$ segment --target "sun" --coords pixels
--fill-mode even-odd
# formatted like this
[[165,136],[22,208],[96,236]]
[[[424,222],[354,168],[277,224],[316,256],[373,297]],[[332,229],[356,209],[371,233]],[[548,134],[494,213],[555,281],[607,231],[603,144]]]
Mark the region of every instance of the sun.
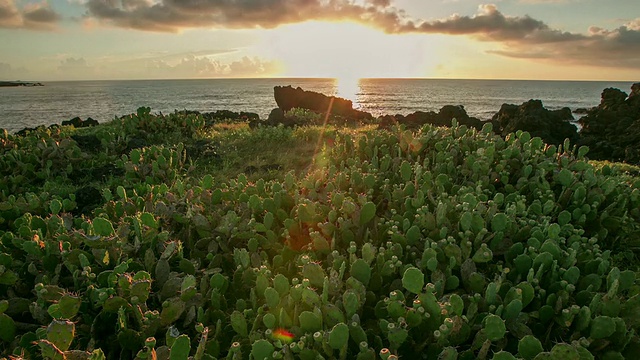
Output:
[[259,46],[260,52],[266,57],[276,59],[282,64],[284,76],[336,78],[342,86],[351,86],[361,78],[390,78],[427,77],[436,68],[440,59],[438,55],[442,45],[425,35],[390,35],[376,29],[352,22],[323,22],[314,21],[284,26],[265,32]]

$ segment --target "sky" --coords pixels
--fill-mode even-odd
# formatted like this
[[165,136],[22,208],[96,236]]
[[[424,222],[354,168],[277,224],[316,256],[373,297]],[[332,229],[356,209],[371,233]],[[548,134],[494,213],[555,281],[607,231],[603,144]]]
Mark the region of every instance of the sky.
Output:
[[253,0],[0,0],[0,80],[54,81],[61,80],[224,78],[289,77],[324,77],[344,79],[383,77],[494,79],[601,80],[640,81],[640,0]]

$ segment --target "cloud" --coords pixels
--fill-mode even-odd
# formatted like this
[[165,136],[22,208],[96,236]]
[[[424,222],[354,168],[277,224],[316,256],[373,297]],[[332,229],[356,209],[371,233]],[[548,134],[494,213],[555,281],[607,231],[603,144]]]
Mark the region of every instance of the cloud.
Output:
[[146,62],[146,67],[147,75],[156,78],[218,78],[222,77],[235,78],[257,77],[272,76],[277,74],[281,71],[278,63],[256,57],[251,57],[245,56],[238,60],[226,63],[204,56],[199,56],[191,54],[182,58],[177,62],[173,64],[165,60],[152,60]]
[[[412,19],[403,11],[395,7],[391,0],[167,0],[86,0],[87,17],[115,26],[148,31],[176,32],[188,28],[206,27],[235,29],[242,28],[272,28],[286,24],[315,20],[352,21],[376,28],[391,34],[442,34],[467,36],[483,41],[496,43],[500,48],[490,51],[495,54],[513,58],[544,59],[551,61],[578,64],[634,68],[640,68],[640,18],[612,30],[593,27],[584,33],[575,33],[553,28],[543,21],[527,16],[511,16],[503,14],[494,4],[480,5],[476,14],[469,16],[455,14],[447,18],[431,20]],[[528,0],[551,3],[560,0]]]
[[60,65],[58,67],[59,70],[64,71],[75,71],[88,69],[90,68],[85,58],[78,58],[70,57],[61,61]]
[[61,16],[53,10],[47,2],[26,4],[24,7],[20,8],[17,7],[15,0],[0,0],[0,28],[8,28],[19,29],[21,28],[35,30],[51,30],[56,28],[56,24],[61,20]]
[[636,69],[640,69],[640,18],[612,30],[605,29],[598,27],[590,27],[587,35],[582,35],[573,39],[562,42],[548,43],[540,43],[521,41],[511,41],[503,44],[503,49],[491,51],[496,54],[513,58],[545,60],[551,62],[562,62],[569,64],[588,65],[606,67],[618,67]]
[[29,72],[24,67],[20,67],[16,68],[10,64],[2,62],[0,62],[0,80],[22,80]]
[[241,1],[223,0],[87,0],[87,15],[116,26],[141,30],[175,32],[185,28],[202,27],[231,28],[272,28],[285,24],[296,23],[312,20],[355,20],[365,22],[396,21],[402,12],[392,7],[390,0],[367,0],[357,3],[350,0],[245,0]]
[[490,51],[490,53],[513,58],[534,59],[557,63],[640,69],[640,17],[613,30],[592,27],[584,34],[567,32],[552,28],[542,21],[526,16],[507,16],[501,13],[494,4],[480,6],[476,15],[470,16],[454,15],[446,19],[418,22],[409,22],[386,30],[395,33],[437,33],[455,35],[467,35],[483,41],[490,41],[499,44],[500,49]]
[[63,55],[57,67],[48,75],[52,78],[74,79],[93,79],[93,80],[143,77],[153,79],[194,78],[247,78],[264,77],[278,75],[281,71],[279,63],[261,58],[245,56],[236,60],[222,61],[212,57],[211,53],[229,53],[233,50],[210,50],[190,53],[150,55],[139,57],[108,57],[85,59],[87,58]]

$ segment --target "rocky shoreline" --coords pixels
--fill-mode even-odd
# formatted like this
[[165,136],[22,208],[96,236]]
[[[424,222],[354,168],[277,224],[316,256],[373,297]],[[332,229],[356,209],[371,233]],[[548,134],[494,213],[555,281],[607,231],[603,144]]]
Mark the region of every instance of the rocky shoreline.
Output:
[[[596,160],[606,160],[629,163],[636,165],[640,164],[640,83],[634,83],[629,94],[618,89],[608,88],[602,92],[600,105],[589,109],[580,109],[574,112],[584,114],[577,122],[583,128],[579,130],[572,122],[576,122],[571,109],[567,107],[556,110],[546,109],[541,101],[533,99],[519,105],[511,104],[503,104],[497,113],[489,120],[482,120],[468,115],[463,105],[446,105],[437,112],[427,112],[419,111],[406,115],[399,114],[376,117],[369,113],[355,109],[351,100],[326,95],[289,86],[275,86],[274,95],[278,108],[273,109],[266,120],[255,113],[223,110],[213,112],[183,111],[188,114],[201,114],[209,126],[220,121],[239,121],[248,122],[251,127],[280,125],[291,127],[312,124],[320,125],[325,123],[337,125],[375,124],[381,129],[388,129],[399,123],[409,129],[417,129],[428,124],[438,126],[451,126],[454,120],[460,125],[481,129],[486,123],[491,123],[495,133],[504,137],[518,131],[526,131],[535,137],[539,137],[548,144],[559,145],[566,139],[579,146],[585,145],[590,148],[589,157]],[[67,121],[63,121],[61,125],[72,125],[77,128],[99,125],[97,121],[90,118],[83,120],[77,117]],[[44,126],[34,128],[26,128],[16,132],[16,135],[24,135]],[[302,116],[290,111],[297,108],[309,112]],[[54,123],[49,128],[60,126]]]
[[0,81],[0,87],[30,87],[39,86],[43,86],[45,85],[39,82],[33,82],[13,81]]

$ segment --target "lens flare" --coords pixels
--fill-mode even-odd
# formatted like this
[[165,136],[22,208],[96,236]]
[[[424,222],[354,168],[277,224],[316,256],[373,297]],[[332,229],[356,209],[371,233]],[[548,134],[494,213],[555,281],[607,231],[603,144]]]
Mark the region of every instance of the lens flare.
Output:
[[273,337],[285,343],[289,343],[293,341],[294,337],[294,335],[286,330],[281,328],[273,331]]

